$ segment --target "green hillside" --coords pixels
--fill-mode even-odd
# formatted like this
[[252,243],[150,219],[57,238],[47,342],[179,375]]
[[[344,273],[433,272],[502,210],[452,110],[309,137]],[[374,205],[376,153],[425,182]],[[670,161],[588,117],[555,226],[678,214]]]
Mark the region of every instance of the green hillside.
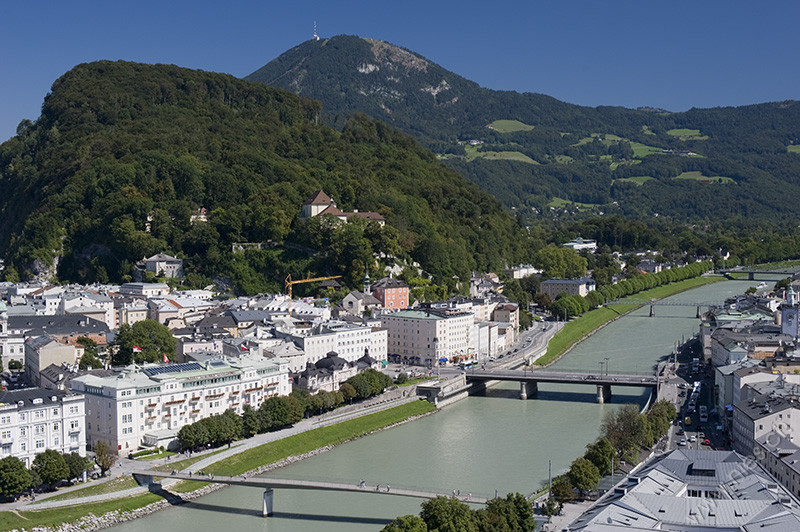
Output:
[[[249,75],[248,79],[284,88],[323,102],[323,119],[339,129],[348,115],[358,110],[408,133],[445,158],[447,164],[530,219],[550,217],[549,203],[556,197],[575,203],[614,204],[626,217],[647,218],[657,213],[683,223],[711,220],[724,222],[740,215],[759,222],[781,223],[787,216],[800,216],[800,205],[782,199],[800,194],[800,159],[792,152],[800,141],[800,102],[791,101],[733,108],[694,109],[679,114],[650,109],[633,110],[619,107],[587,107],[564,103],[546,95],[488,90],[409,50],[379,41],[352,36],[340,36],[302,43]],[[694,174],[706,176],[725,176],[739,186],[710,189],[703,181],[675,177]],[[481,142],[478,154],[515,154],[499,156],[478,156],[464,147],[472,140]],[[626,182],[638,176],[651,176],[652,180]]]
[[[8,278],[57,274],[59,279],[78,281],[123,281],[131,279],[136,261],[162,250],[188,259],[189,280],[200,285],[219,275],[245,292],[279,290],[285,274],[348,274],[344,282],[355,285],[368,264],[373,275],[379,274],[375,256],[395,255],[418,262],[441,280],[468,276],[471,269],[497,268],[526,258],[530,252],[525,236],[496,200],[448,169],[429,151],[395,130],[359,114],[351,117],[336,130],[320,123],[320,103],[284,91],[222,75],[170,66],[117,62],[97,62],[77,66],[55,82],[36,123],[22,122],[16,136],[0,146],[0,255],[6,259]],[[359,221],[346,224],[298,219],[302,204],[316,189],[324,189],[343,210],[375,211],[386,217],[386,227]],[[262,249],[232,254],[233,242],[265,243]],[[201,207],[209,211],[209,222],[191,222],[191,215]]]

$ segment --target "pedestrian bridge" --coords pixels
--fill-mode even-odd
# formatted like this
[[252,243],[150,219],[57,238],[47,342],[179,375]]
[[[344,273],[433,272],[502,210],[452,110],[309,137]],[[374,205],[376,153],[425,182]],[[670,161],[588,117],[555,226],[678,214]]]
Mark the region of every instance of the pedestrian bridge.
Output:
[[[264,518],[273,514],[274,489],[293,489],[367,493],[377,495],[386,495],[430,499],[440,496],[447,497],[452,497],[454,493],[444,493],[432,491],[396,488],[386,484],[376,485],[367,485],[363,483],[356,483],[352,484],[322,481],[271,478],[239,476],[221,476],[198,473],[176,472],[170,473],[132,473],[138,484],[150,486],[151,490],[160,488],[160,484],[154,478],[163,478],[202,481],[212,483],[264,488],[263,514]],[[481,497],[474,497],[469,494],[462,496],[459,492],[458,497],[460,501],[478,504],[487,504],[489,499]]]
[[611,399],[611,386],[642,387],[659,388],[659,379],[655,374],[651,376],[600,373],[594,374],[588,374],[542,371],[512,370],[484,370],[472,369],[467,371],[465,375],[468,383],[482,383],[490,381],[515,381],[520,382],[520,398],[525,399],[538,392],[538,383],[554,383],[592,385],[597,386],[597,402],[603,403]]

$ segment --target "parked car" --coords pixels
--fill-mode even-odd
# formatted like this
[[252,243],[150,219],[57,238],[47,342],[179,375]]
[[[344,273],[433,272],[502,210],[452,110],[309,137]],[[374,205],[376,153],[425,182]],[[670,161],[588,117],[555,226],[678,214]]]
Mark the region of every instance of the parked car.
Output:
[[679,443],[680,446],[686,446],[687,444],[687,442],[685,438],[684,438],[680,440]]

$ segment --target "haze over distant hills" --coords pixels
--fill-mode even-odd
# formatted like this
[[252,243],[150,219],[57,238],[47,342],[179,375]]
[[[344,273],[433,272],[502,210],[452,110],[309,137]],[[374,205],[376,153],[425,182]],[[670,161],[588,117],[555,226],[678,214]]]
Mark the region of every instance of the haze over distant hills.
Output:
[[800,216],[800,204],[785,199],[800,194],[800,102],[790,101],[731,108],[696,109],[676,114],[653,109],[593,108],[565,103],[547,95],[485,89],[409,50],[380,41],[352,36],[338,36],[328,39],[305,41],[246,77],[322,101],[325,120],[339,128],[349,114],[360,111],[412,135],[443,158],[459,172],[512,207],[530,217],[586,216],[595,213],[616,213],[641,218],[659,215],[682,221],[781,221],[786,215]]

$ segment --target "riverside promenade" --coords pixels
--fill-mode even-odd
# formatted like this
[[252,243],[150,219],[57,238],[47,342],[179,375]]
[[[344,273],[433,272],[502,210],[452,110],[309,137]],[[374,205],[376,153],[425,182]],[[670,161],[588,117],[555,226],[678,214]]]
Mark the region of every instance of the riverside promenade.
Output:
[[[381,397],[350,407],[344,407],[349,410],[343,413],[342,409],[311,418],[304,419],[292,426],[278,431],[259,434],[247,439],[235,443],[229,448],[208,450],[199,455],[209,455],[180,471],[194,474],[215,463],[255,447],[318,428],[328,426],[418,400],[416,395],[407,394],[407,396],[388,400]],[[169,472],[155,470],[153,468],[180,461],[180,454],[173,458],[161,459],[154,461],[121,459],[108,471],[107,476],[90,483],[82,483],[50,493],[37,494],[35,501],[27,497],[21,498],[15,502],[0,504],[0,511],[37,510],[99,502],[148,493],[148,487],[143,486],[101,494],[67,499],[47,500],[57,496],[135,473],[150,475],[169,477]],[[179,480],[166,478],[162,485],[167,488]],[[193,480],[206,480],[198,476]]]

